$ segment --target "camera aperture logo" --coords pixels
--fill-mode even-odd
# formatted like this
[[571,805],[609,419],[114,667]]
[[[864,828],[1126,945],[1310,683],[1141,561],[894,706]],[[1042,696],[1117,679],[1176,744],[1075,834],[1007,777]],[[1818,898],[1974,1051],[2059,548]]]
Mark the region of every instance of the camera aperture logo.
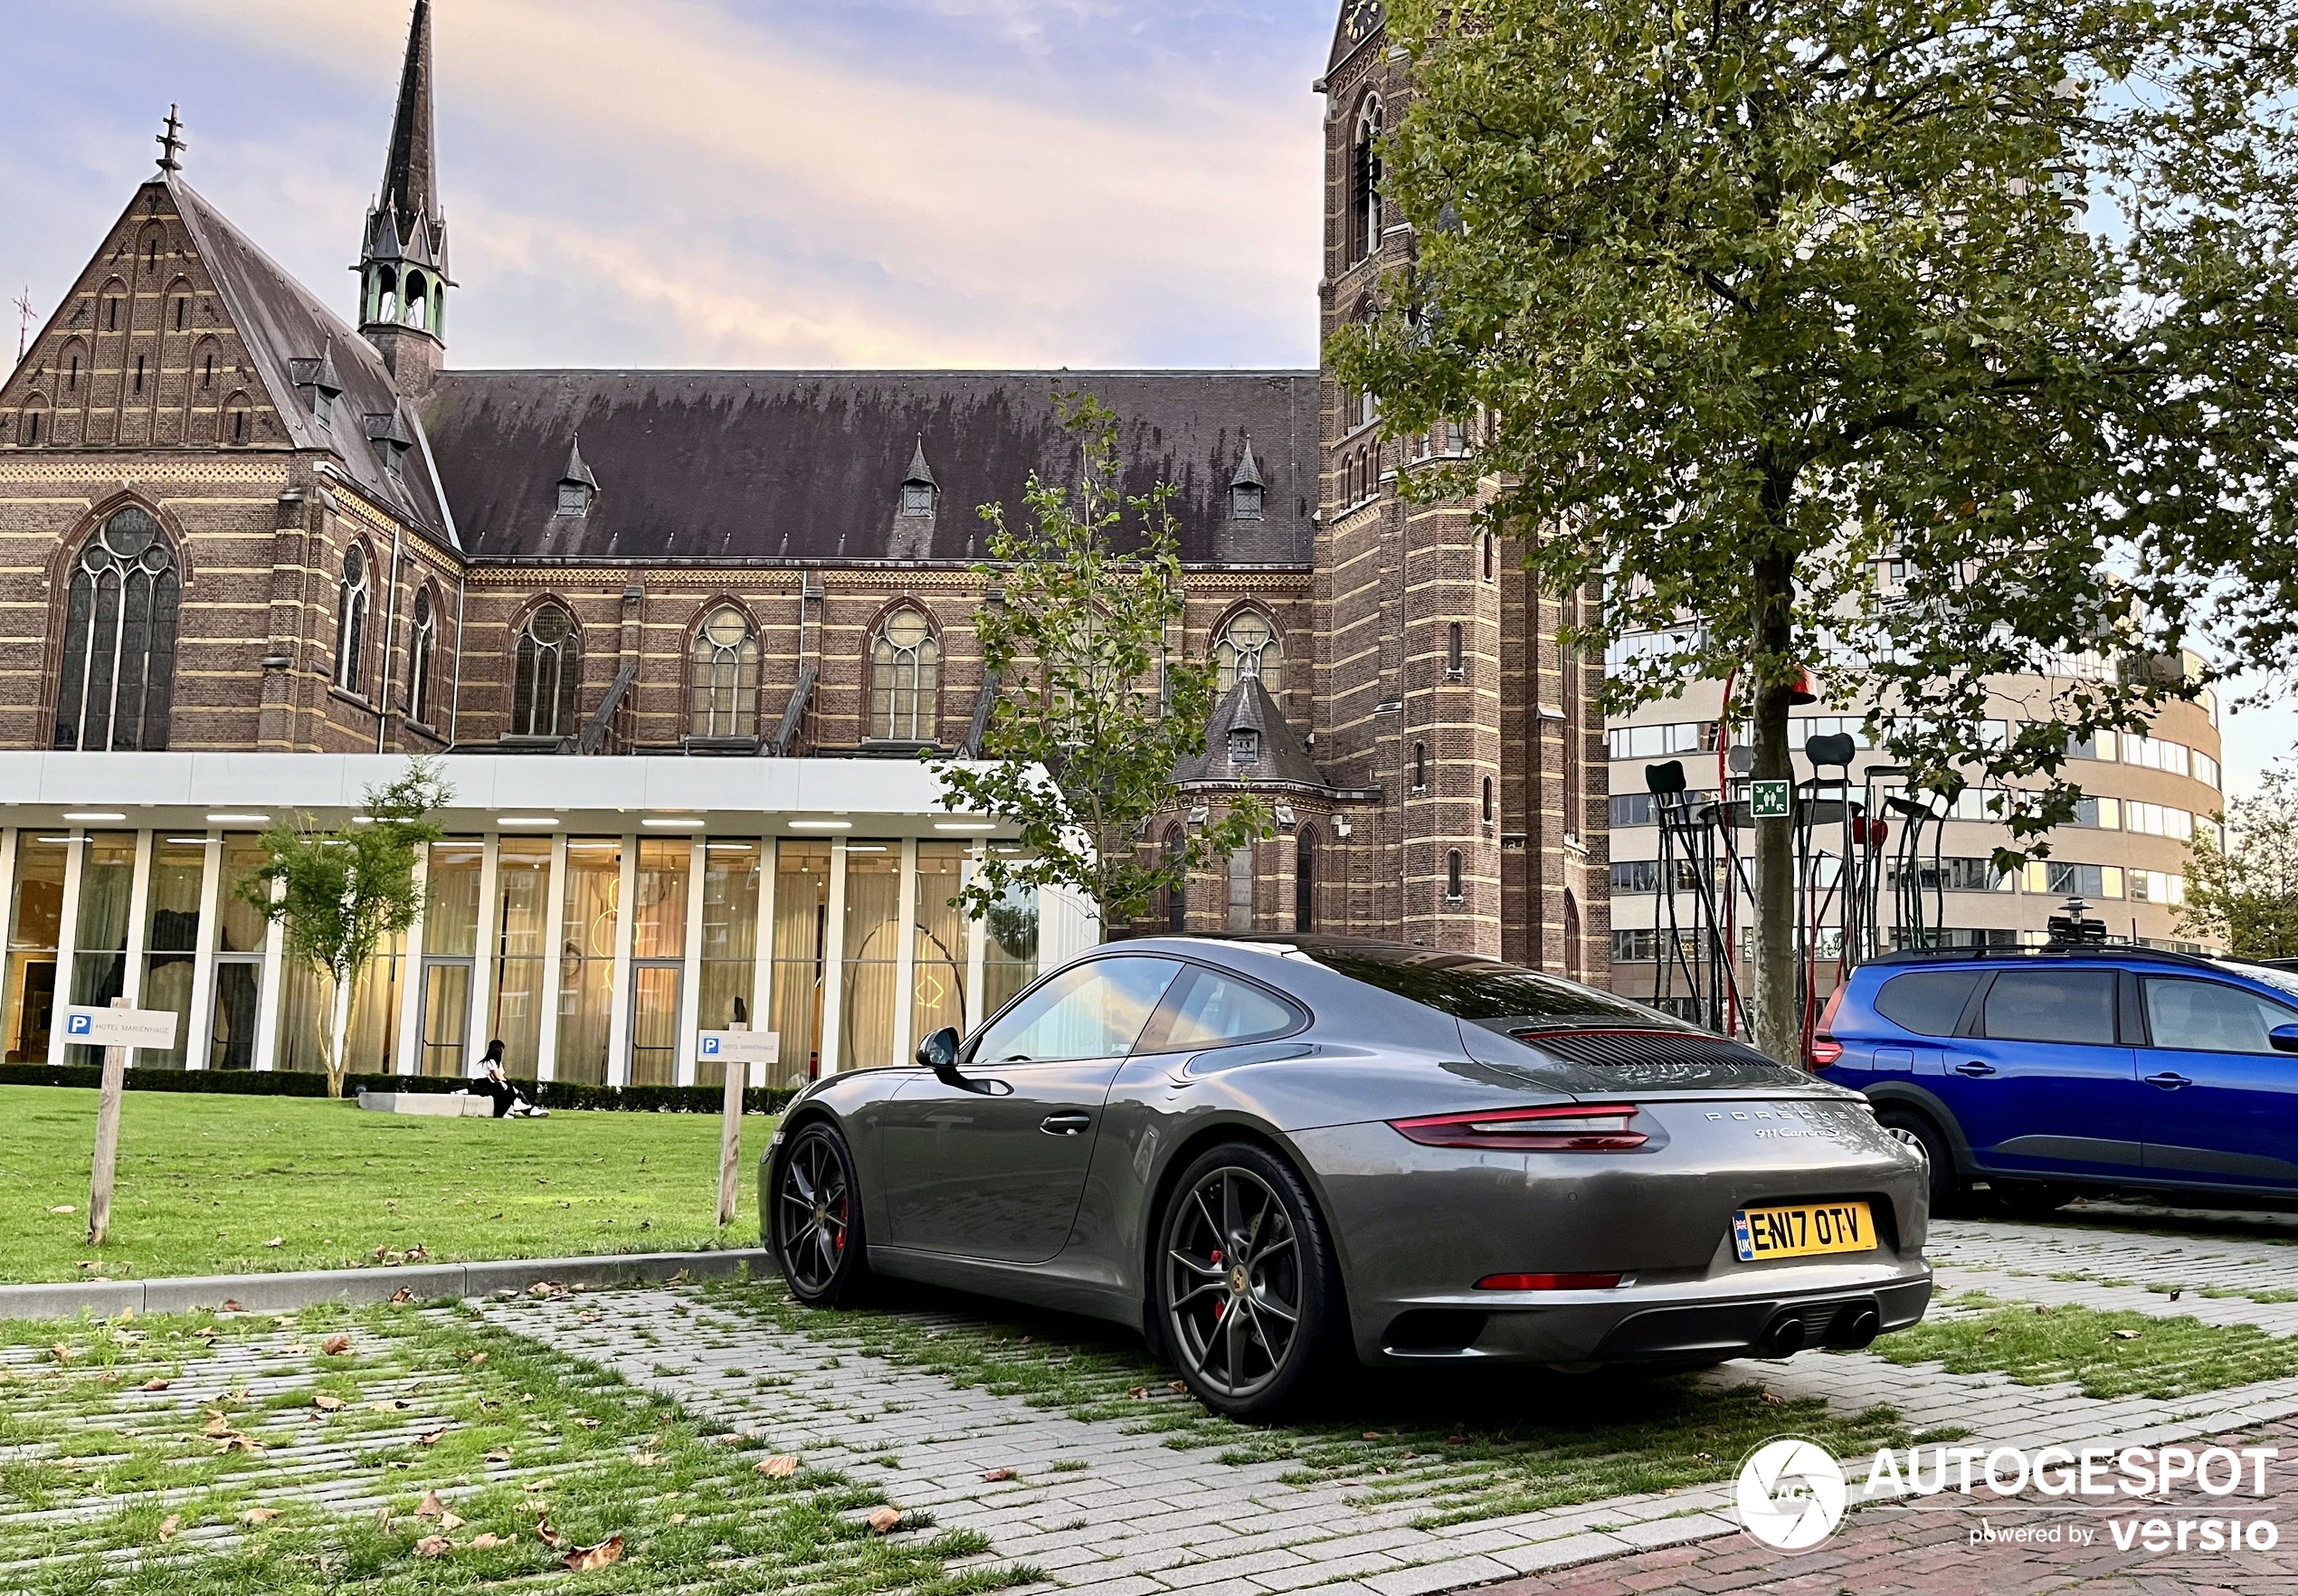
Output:
[[1824,1448],[1804,1438],[1786,1437],[1766,1443],[1745,1458],[1737,1476],[1736,1500],[1742,1525],[1759,1542],[1779,1551],[1799,1551],[1817,1545],[1832,1534],[1847,1510],[1847,1486],[1841,1468]]

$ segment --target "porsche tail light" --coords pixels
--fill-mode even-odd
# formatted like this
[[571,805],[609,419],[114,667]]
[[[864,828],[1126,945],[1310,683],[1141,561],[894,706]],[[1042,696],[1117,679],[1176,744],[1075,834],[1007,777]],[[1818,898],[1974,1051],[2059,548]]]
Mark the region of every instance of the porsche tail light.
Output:
[[1481,1290],[1535,1290],[1600,1289],[1616,1287],[1622,1278],[1621,1273],[1505,1273],[1487,1276],[1477,1282],[1476,1288]]
[[1604,1152],[1630,1150],[1644,1145],[1649,1137],[1630,1127],[1639,1110],[1633,1105],[1589,1106],[1574,1104],[1408,1118],[1388,1122],[1402,1135],[1424,1145],[1498,1151]]

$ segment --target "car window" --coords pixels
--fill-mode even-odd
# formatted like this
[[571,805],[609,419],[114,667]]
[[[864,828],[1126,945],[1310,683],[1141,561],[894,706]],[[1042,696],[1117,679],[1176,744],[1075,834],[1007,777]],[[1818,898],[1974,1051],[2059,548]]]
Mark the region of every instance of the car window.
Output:
[[1643,1026],[1669,1024],[1648,1008],[1580,984],[1475,955],[1372,945],[1339,947],[1315,946],[1310,950],[1315,960],[1346,976],[1438,1010],[1459,1019],[1478,1022],[1606,1020]]
[[2154,1047],[2206,1051],[2265,1053],[2273,1050],[2267,1034],[2275,1026],[2293,1021],[2290,1012],[2236,988],[2210,982],[2185,979],[2149,979],[2145,983],[2145,1006]]
[[970,1055],[975,1064],[1110,1058],[1127,1054],[1181,966],[1177,960],[1123,955],[1097,960],[1064,971],[1025,996],[983,1031]]
[[2114,996],[2115,973],[2109,970],[2008,970],[1997,977],[1984,1002],[1984,1028],[1988,1038],[2086,1045],[2113,1045],[2116,1040]]
[[1298,1028],[1303,1017],[1288,1003],[1242,978],[1199,966],[1188,966],[1168,993],[1156,1021],[1141,1043],[1145,1050],[1161,1052],[1214,1048],[1284,1035]]
[[1885,982],[1875,998],[1875,1010],[1899,1026],[1921,1035],[1943,1037],[1952,1035],[1981,972],[1969,971],[1920,971],[1894,976]]

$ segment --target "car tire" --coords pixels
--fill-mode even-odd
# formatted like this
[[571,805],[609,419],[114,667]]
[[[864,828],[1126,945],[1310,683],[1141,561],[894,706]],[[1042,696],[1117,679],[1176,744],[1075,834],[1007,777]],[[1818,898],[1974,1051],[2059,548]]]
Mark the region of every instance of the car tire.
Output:
[[1151,1273],[1151,1315],[1159,1340],[1192,1392],[1215,1411],[1243,1420],[1263,1420],[1299,1407],[1348,1349],[1341,1280],[1326,1227],[1304,1181],[1286,1160],[1254,1144],[1230,1144],[1213,1147],[1194,1160],[1175,1184],[1160,1217]]
[[2080,1194],[2078,1187],[2038,1182],[1989,1182],[1994,1202],[2008,1215],[2015,1219],[2041,1220],[2057,1211]]
[[1930,1211],[1935,1216],[1950,1216],[1957,1212],[1963,1201],[1965,1187],[1956,1170],[1952,1151],[1943,1132],[1926,1114],[1906,1107],[1887,1105],[1877,1113],[1877,1121],[1885,1130],[1903,1139],[1911,1139],[1922,1146],[1929,1164]]
[[832,1122],[816,1117],[800,1127],[771,1167],[771,1248],[793,1298],[811,1309],[852,1306],[870,1284],[858,1173],[846,1139]]

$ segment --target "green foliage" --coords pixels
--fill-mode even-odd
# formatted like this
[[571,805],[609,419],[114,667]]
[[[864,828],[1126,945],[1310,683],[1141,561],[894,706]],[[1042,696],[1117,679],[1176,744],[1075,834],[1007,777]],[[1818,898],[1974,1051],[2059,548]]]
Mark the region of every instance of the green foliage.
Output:
[[2198,830],[2191,845],[2187,870],[2187,899],[2179,922],[2184,933],[2222,946],[2235,956],[2258,959],[2298,957],[2298,772],[2281,767],[2265,773],[2255,797],[2235,800],[2225,815],[2227,845],[2222,850],[2207,830]]
[[2298,1338],[2278,1336],[2250,1324],[2211,1325],[2188,1316],[2159,1317],[2130,1311],[2101,1311],[2077,1306],[2003,1305],[1977,1291],[1956,1297],[1953,1306],[1970,1312],[1932,1317],[1914,1327],[1876,1342],[1874,1351],[1900,1367],[1935,1360],[1954,1375],[1999,1372],[2022,1386],[2076,1383],[2085,1397],[2105,1401],[2136,1394],[2166,1401],[2298,1373]]
[[[2040,852],[2079,794],[2062,774],[2069,731],[2143,727],[2149,709],[2198,685],[2141,662],[2178,652],[2208,620],[2254,664],[2287,663],[2298,632],[2298,454],[2289,451],[2298,349],[2289,205],[2295,23],[2290,0],[2085,0],[2036,9],[2000,0],[1780,0],[1684,10],[1616,0],[1395,0],[1389,32],[1413,59],[1415,95],[1387,139],[1385,195],[1415,226],[1417,258],[1333,345],[1341,379],[1377,395],[1392,435],[1482,413],[1470,459],[1410,472],[1406,490],[1436,498],[1478,491],[1549,590],[1607,583],[1604,612],[1576,640],[1591,648],[1648,629],[1671,643],[1613,678],[1614,711],[1737,670],[1754,727],[1757,776],[1789,775],[1788,686],[1803,665],[1836,697],[1867,693],[1878,730],[1924,785],[2027,787],[2009,821],[2018,854]],[[1758,826],[1760,984],[1788,973],[1787,823]],[[1989,738],[1990,677],[2053,672],[2100,654],[2109,662],[2051,697],[2038,686],[2008,741]]]
[[1249,798],[1232,801],[1222,817],[1191,833],[1184,852],[1143,862],[1137,849],[1150,819],[1171,805],[1174,765],[1201,752],[1213,704],[1214,666],[1171,649],[1167,640],[1184,617],[1185,595],[1169,482],[1137,496],[1124,491],[1117,415],[1087,393],[1056,390],[1055,407],[1078,453],[1076,485],[1030,476],[1023,498],[1032,527],[1015,526],[999,503],[980,508],[990,529],[988,561],[977,572],[1002,588],[1002,600],[977,610],[973,625],[1000,693],[980,749],[984,764],[936,763],[945,803],[953,810],[999,815],[1020,826],[1021,854],[992,854],[957,898],[969,915],[996,917],[1015,888],[1063,888],[1092,898],[1106,926],[1138,916],[1159,889],[1184,883],[1189,873],[1274,830],[1268,806]]
[[430,762],[418,758],[398,780],[366,792],[366,822],[320,831],[304,816],[275,822],[261,834],[266,860],[239,888],[245,901],[284,927],[287,954],[312,966],[328,984],[332,1021],[326,1034],[324,1055],[331,1096],[341,1096],[345,1064],[343,1040],[352,981],[384,942],[411,927],[423,907],[415,872],[422,848],[443,834],[426,817],[451,799],[451,790]]

